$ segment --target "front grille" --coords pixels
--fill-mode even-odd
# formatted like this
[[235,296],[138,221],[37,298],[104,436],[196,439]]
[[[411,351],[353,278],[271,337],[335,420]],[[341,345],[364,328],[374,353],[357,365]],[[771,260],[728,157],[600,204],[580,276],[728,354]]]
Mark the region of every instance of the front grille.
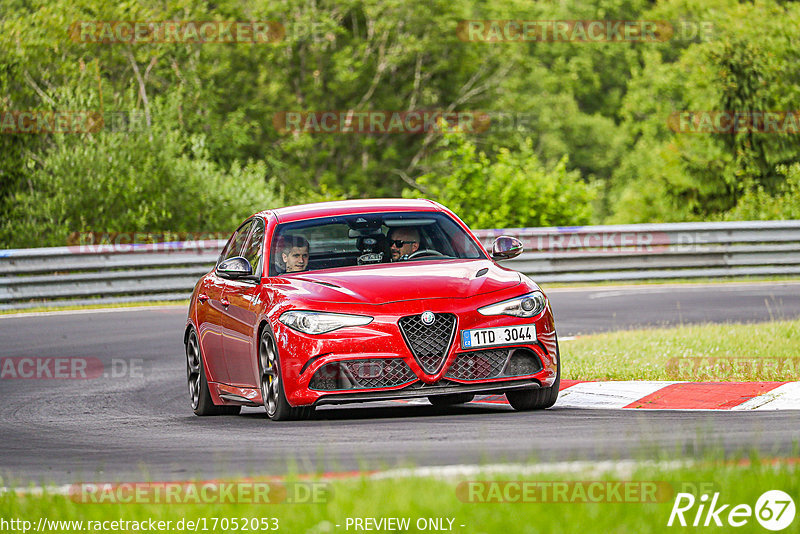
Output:
[[309,388],[314,390],[327,391],[355,389],[370,389],[397,386],[416,380],[415,376],[404,360],[397,358],[391,359],[366,359],[348,360],[326,364],[316,371],[309,382]]
[[405,341],[422,370],[429,374],[434,374],[441,368],[449,348],[452,344],[456,329],[456,315],[448,313],[434,314],[436,320],[430,325],[424,325],[421,319],[421,314],[401,318],[398,322],[399,327]]
[[534,352],[527,349],[497,349],[493,350],[481,350],[458,354],[444,376],[460,380],[477,380],[501,377],[523,376],[534,374],[542,369],[541,362]]
[[448,370],[445,376],[462,380],[475,380],[499,377],[508,359],[508,349],[502,349],[500,350],[485,350],[459,354]]

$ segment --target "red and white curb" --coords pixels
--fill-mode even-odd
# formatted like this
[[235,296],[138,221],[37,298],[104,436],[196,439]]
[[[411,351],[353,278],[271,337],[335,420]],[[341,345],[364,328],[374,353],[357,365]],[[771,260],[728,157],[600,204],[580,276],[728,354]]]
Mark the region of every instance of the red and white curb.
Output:
[[[800,382],[690,382],[668,381],[562,381],[559,396],[554,408],[617,409],[682,410],[800,410]],[[472,404],[506,404],[503,394],[477,397]]]

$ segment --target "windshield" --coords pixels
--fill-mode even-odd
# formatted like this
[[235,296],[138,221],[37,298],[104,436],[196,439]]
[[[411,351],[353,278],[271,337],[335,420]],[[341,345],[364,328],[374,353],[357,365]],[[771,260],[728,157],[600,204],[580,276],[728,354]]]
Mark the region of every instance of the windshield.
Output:
[[362,214],[321,218],[278,225],[273,238],[270,259],[270,275],[317,270],[349,266],[448,259],[477,259],[486,257],[482,249],[458,224],[445,214],[434,212],[394,212],[374,214]]

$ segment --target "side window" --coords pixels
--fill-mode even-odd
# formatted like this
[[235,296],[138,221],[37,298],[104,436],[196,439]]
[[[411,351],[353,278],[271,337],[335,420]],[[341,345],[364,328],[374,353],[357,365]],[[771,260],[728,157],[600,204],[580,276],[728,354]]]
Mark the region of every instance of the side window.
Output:
[[[285,231],[275,232],[273,240],[272,252],[270,266],[270,276],[274,276],[282,274],[286,272],[295,272],[304,271],[309,268],[308,263],[310,253],[312,252],[309,240],[303,231],[299,231],[291,233]],[[289,255],[285,257],[292,257],[291,266],[284,261],[284,251]]]
[[219,258],[218,263],[227,259],[241,255],[241,251],[254,221],[250,220],[238,229],[226,246]]
[[260,274],[260,266],[263,253],[263,248],[264,234],[265,230],[263,221],[258,218],[254,224],[254,228],[250,238],[242,254],[241,255],[249,261],[256,275]]

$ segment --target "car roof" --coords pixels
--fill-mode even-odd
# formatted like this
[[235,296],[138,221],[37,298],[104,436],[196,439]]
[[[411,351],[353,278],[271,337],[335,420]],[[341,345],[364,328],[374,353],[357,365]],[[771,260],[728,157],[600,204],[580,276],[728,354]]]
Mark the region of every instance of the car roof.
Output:
[[361,199],[325,202],[284,207],[271,210],[266,210],[258,214],[266,216],[269,212],[275,215],[279,223],[290,222],[321,217],[369,213],[401,211],[442,211],[442,207],[435,202],[425,199],[412,199],[383,198],[379,199]]

